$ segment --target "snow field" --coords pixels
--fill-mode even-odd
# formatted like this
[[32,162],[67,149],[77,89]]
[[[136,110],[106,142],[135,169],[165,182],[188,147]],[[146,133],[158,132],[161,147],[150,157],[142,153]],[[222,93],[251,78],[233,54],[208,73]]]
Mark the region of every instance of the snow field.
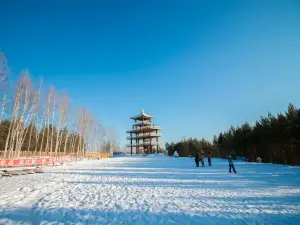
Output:
[[0,224],[154,224],[287,224],[300,224],[300,168],[280,165],[249,163],[240,162],[235,163],[238,174],[229,174],[227,161],[219,159],[212,159],[213,167],[196,168],[192,158],[172,158],[161,156],[135,156],[96,160],[85,160],[58,167],[47,167],[44,174],[37,174],[0,179]]

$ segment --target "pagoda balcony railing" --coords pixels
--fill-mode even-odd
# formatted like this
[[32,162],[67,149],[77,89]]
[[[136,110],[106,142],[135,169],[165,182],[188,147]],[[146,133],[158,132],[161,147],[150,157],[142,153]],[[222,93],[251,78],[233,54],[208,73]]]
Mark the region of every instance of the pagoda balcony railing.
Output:
[[154,133],[148,134],[142,133],[145,135],[139,135],[131,137],[127,137],[128,140],[143,139],[155,138],[162,137],[162,134],[160,133]]
[[145,129],[150,129],[148,128],[155,129],[161,129],[161,126],[145,126],[141,127],[137,126],[134,130]]
[[125,146],[128,147],[136,147],[151,146],[159,146],[163,144],[164,143],[158,142],[144,142],[146,143],[134,144],[129,144]]
[[159,126],[148,126],[144,127],[138,127],[132,130],[128,130],[127,133],[133,133],[145,130],[145,132],[151,130],[159,130],[163,129]]
[[134,123],[133,126],[142,127],[153,126],[153,123],[151,122],[136,122],[138,123]]

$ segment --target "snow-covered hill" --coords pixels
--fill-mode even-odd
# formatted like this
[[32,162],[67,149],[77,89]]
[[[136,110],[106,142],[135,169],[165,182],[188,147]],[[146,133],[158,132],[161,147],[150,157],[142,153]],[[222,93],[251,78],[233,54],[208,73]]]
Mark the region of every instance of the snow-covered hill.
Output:
[[300,224],[300,168],[279,165],[236,162],[237,175],[228,173],[228,164],[225,160],[213,159],[213,167],[195,168],[193,158],[172,158],[161,156],[140,156],[128,157],[109,158],[96,161],[85,160],[60,167],[47,168],[45,174],[37,174],[0,179],[0,224],[151,224],[155,225],[164,224],[283,224]]

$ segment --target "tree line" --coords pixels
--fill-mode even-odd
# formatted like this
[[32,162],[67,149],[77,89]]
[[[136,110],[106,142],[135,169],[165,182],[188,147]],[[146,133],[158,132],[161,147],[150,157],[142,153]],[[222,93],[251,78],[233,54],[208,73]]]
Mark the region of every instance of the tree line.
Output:
[[81,158],[87,151],[102,152],[110,152],[117,147],[117,142],[114,130],[103,127],[97,120],[90,111],[83,108],[76,109],[72,109],[69,98],[67,94],[61,94],[52,86],[47,89],[43,89],[42,77],[37,88],[32,81],[28,70],[23,70],[16,76],[14,76],[3,52],[0,52],[0,86],[1,90],[0,135],[0,157],[5,158],[15,158],[24,155],[27,151],[29,155],[51,155],[55,156],[70,153]]
[[263,162],[296,165],[300,165],[300,109],[297,109],[293,104],[289,104],[287,111],[284,113],[278,113],[277,115],[273,115],[269,112],[267,116],[262,117],[252,125],[246,122],[240,126],[235,127],[233,126],[226,131],[214,136],[212,142],[202,139],[203,140],[191,139],[185,140],[175,143],[166,143],[166,148],[168,152],[171,156],[176,150],[182,157],[191,156],[201,149],[205,151],[206,155],[210,150],[214,157],[219,157],[224,158],[230,154],[235,158],[239,156],[245,157],[247,161],[254,162],[258,157],[262,158]]
[[169,156],[173,155],[175,151],[177,151],[180,157],[187,157],[195,155],[195,154],[201,150],[204,150],[206,154],[211,151],[212,156],[215,157],[219,157],[218,152],[214,145],[211,142],[204,139],[199,140],[195,138],[188,138],[190,139],[185,139],[175,143],[175,142],[166,143],[165,146]]

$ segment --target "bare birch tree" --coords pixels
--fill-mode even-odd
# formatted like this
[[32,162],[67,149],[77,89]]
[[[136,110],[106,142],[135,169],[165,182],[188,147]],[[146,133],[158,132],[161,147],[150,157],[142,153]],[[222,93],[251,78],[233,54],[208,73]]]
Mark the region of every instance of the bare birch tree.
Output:
[[20,104],[23,90],[23,83],[21,82],[19,82],[16,92],[16,94],[14,102],[12,114],[11,121],[9,128],[9,131],[6,140],[4,152],[4,157],[6,158],[10,158],[11,153],[10,153],[12,150],[12,142],[13,144],[12,135],[13,131],[17,120],[20,108]]
[[99,153],[102,146],[101,146],[103,142],[104,129],[103,128],[97,121],[92,121],[91,124],[91,130],[90,134],[91,138],[91,142],[93,143],[92,148],[90,149],[92,152]]
[[[74,129],[70,138],[70,150],[71,154],[77,153],[78,147],[77,149],[76,146],[76,142],[79,142],[79,131],[78,133],[79,127],[79,121],[76,121],[76,119],[72,125],[74,126]],[[76,148],[76,152],[75,149],[75,147]]]
[[84,109],[80,109],[79,112],[79,131],[78,136],[79,134],[79,139],[77,149],[77,157],[81,157],[85,155],[85,144],[86,146],[85,140],[87,140],[88,132],[89,132],[89,128],[91,121],[91,115]]
[[22,72],[21,79],[17,87],[14,103],[11,121],[8,134],[5,145],[4,156],[10,158],[14,156],[18,155],[21,147],[21,137],[24,131],[24,122],[27,122],[28,114],[27,114],[32,94],[32,88],[30,79],[29,79],[27,70]]
[[[10,68],[9,68],[7,59],[2,51],[1,53],[0,51],[0,84],[3,84],[9,75],[10,73]],[[7,96],[8,92],[7,88],[4,88],[4,92],[3,97],[1,104],[0,122],[1,123],[2,121],[5,108],[5,107],[7,103]]]
[[55,151],[55,155],[57,155],[58,150],[60,146],[63,132],[62,132],[61,128],[64,127],[67,119],[68,100],[68,97],[65,95],[62,99],[60,105],[59,111],[59,115],[57,121],[57,127],[56,138]]
[[6,101],[7,95],[7,94],[5,91],[2,102],[1,103],[1,109],[0,120],[0,124],[1,124],[5,108],[5,107],[7,103],[7,99]]
[[[50,118],[53,107],[52,107],[54,91],[54,88],[51,86],[49,91],[44,113],[43,118],[44,125],[43,128],[42,136],[40,148],[40,155],[42,151],[43,153],[43,146],[45,138],[46,140],[46,145],[44,151],[46,153],[50,152],[49,151],[49,141],[51,133],[50,130]],[[44,133],[48,132],[47,133],[47,134]],[[45,136],[46,134],[46,138]]]
[[[32,136],[33,128],[35,125],[37,129],[38,128],[37,123],[38,115],[40,108],[40,98],[42,83],[42,77],[40,80],[40,85],[38,91],[34,94],[34,98],[32,106],[32,119],[30,125],[30,130],[28,146],[27,151],[30,151],[31,146],[31,142]],[[36,145],[35,149],[35,153],[34,153],[36,156],[36,152],[38,144],[37,145],[38,141],[40,132],[37,131],[39,130],[36,130],[35,135]]]
[[32,107],[29,106],[35,104],[31,104],[33,100],[33,96],[32,85],[31,81],[28,75],[28,71],[26,69],[23,80],[24,82],[24,87],[23,100],[22,104],[23,104],[22,110],[18,120],[18,125],[16,128],[16,136],[15,140],[16,142],[15,153],[14,157],[18,157],[19,156],[22,149],[23,144],[25,136],[25,131],[29,129],[25,129],[28,124],[29,119],[32,113]]
[[0,51],[0,84],[4,82],[8,76],[8,75],[10,72],[10,68],[9,68],[7,59],[2,51],[1,53]]
[[69,140],[69,132],[67,128],[66,133],[67,131],[65,138],[64,146],[64,150],[62,151],[64,151],[64,155],[66,155],[67,151],[67,144]]
[[[53,151],[53,145],[54,131],[55,125],[54,127],[55,121],[56,105],[57,104],[58,96],[58,95],[55,89],[54,88],[53,86],[52,88],[52,101],[50,111],[51,109],[50,114],[52,114],[51,131],[49,139],[50,139],[50,152],[52,155]],[[50,124],[48,124],[48,125],[50,129]],[[59,132],[58,130],[57,132]]]

